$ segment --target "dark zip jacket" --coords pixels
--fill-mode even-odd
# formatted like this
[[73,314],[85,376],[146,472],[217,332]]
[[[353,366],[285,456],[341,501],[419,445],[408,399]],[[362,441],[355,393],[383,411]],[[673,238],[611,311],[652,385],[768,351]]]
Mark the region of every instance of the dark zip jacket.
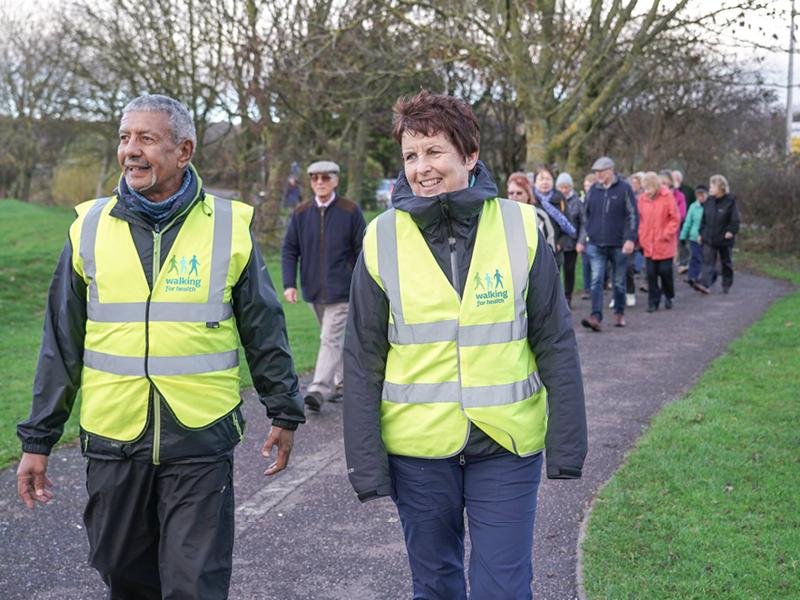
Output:
[[[734,195],[726,194],[720,198],[709,195],[704,204],[700,227],[700,233],[703,243],[718,246],[730,246],[734,244],[735,236],[739,232],[740,218],[738,209]],[[725,239],[724,233],[732,233],[734,237],[730,239]]]
[[[380,403],[388,350],[387,327],[389,312],[388,298],[367,271],[362,253],[354,270],[344,348],[344,443],[350,480],[361,501],[391,494],[388,458],[381,438],[380,423]],[[536,355],[540,375],[548,390],[549,422],[546,437],[547,475],[551,478],[580,478],[587,447],[587,435],[582,378],[571,316],[564,297],[554,256],[545,242],[540,238],[533,267],[530,272],[527,302],[528,322],[528,341]],[[474,174],[474,186],[428,199],[414,196],[403,173],[398,178],[392,197],[392,206],[411,215],[441,269],[458,292],[462,295],[471,259],[479,220],[484,201],[497,196],[497,187],[483,164],[478,162]],[[482,455],[507,452],[473,424],[463,454]]]
[[[68,237],[51,280],[45,316],[44,330],[33,392],[33,401],[30,417],[18,425],[17,430],[24,452],[48,455],[62,434],[80,386],[86,324],[86,284],[72,267],[72,246]],[[253,249],[247,266],[232,291],[232,301],[237,327],[256,391],[274,425],[293,430],[305,420],[287,337],[284,315],[257,244],[253,241]],[[159,463],[202,462],[228,457],[242,437],[244,422],[239,408],[205,428],[189,430],[180,425],[162,399],[160,409]],[[162,267],[189,211],[201,208],[205,193],[196,186],[186,192],[191,196],[170,226],[156,226],[120,199],[110,212],[110,216],[127,221],[147,281],[152,289],[152,265],[156,227],[162,230],[160,258]],[[151,385],[146,429],[134,442],[122,443],[81,431],[81,446],[84,454],[94,458],[152,460],[154,435],[152,403],[154,390]]]
[[293,212],[282,246],[282,275],[284,288],[296,288],[297,267],[300,262],[300,280],[303,298],[308,303],[329,304],[347,302],[353,268],[359,253],[366,225],[360,209],[357,205],[337,195],[327,208],[319,208],[314,199],[301,203]]
[[638,229],[638,215],[635,197],[631,185],[616,175],[614,181],[607,188],[599,182],[593,184],[585,198],[583,228],[579,236],[579,241],[584,244],[593,244],[598,246],[615,247],[622,247],[625,241],[636,241]]

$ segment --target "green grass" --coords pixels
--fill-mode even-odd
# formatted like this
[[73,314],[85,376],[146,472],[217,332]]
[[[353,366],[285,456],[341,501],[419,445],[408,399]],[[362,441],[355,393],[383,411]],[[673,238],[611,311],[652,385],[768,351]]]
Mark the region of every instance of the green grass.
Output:
[[[795,292],[777,302],[711,365],[694,388],[682,399],[665,407],[595,502],[583,546],[585,587],[589,599],[648,598],[715,599],[800,598],[800,361],[800,292]],[[792,262],[751,254],[747,260],[772,276],[782,276],[800,285],[800,270]]]
[[[18,458],[19,450],[15,424],[27,417],[30,409],[32,384],[36,367],[48,287],[57,258],[65,242],[69,226],[73,219],[73,211],[55,207],[43,207],[13,200],[0,200],[0,313],[4,327],[3,341],[0,347],[0,404],[0,467]],[[304,372],[313,368],[319,342],[319,329],[311,309],[303,302],[293,305],[284,302],[289,338],[297,371]],[[266,257],[268,268],[282,300],[279,256],[270,254]],[[67,443],[78,435],[78,403],[67,425],[62,441]],[[241,375],[244,387],[252,385],[246,363],[242,361]]]

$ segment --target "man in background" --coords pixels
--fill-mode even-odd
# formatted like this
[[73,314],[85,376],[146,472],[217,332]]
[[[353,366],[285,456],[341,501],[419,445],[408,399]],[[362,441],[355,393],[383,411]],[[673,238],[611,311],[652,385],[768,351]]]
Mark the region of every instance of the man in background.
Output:
[[307,171],[314,198],[302,203],[294,210],[282,245],[282,266],[284,297],[292,304],[297,302],[296,276],[299,264],[303,299],[310,304],[321,328],[320,345],[313,379],[303,400],[310,410],[318,412],[325,401],[337,401],[342,394],[342,351],[344,331],[347,318],[349,293],[352,271],[361,250],[362,238],[366,225],[361,210],[356,204],[337,195],[340,167],[333,161],[319,161],[311,164]]

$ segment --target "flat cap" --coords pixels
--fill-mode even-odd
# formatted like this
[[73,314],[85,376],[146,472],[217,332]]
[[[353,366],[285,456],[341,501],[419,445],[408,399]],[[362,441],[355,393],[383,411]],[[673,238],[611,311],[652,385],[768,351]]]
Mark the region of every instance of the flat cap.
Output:
[[307,172],[308,175],[325,173],[338,175],[340,171],[339,165],[332,161],[318,161],[309,165]]
[[600,171],[616,167],[614,161],[608,157],[604,156],[597,159],[594,163],[591,168],[592,171]]

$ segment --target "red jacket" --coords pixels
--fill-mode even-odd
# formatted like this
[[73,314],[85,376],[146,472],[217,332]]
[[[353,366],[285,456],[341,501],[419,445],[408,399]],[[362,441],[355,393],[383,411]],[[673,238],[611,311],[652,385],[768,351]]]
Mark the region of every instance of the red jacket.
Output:
[[661,260],[673,258],[676,252],[677,234],[679,230],[680,218],[676,201],[671,191],[665,186],[661,186],[657,193],[655,198],[651,198],[644,192],[638,199],[639,222],[638,237],[645,257],[655,260]]

